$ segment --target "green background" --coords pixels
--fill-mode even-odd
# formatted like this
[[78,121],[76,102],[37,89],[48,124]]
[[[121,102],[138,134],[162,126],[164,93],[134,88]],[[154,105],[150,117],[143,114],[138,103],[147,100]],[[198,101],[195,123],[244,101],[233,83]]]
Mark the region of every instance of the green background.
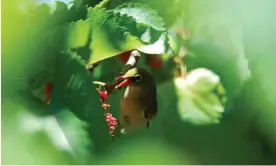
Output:
[[[276,146],[275,77],[275,64],[276,22],[274,18],[276,4],[275,0],[238,1],[222,0],[187,0],[177,5],[173,5],[174,1],[166,1],[154,0],[149,3],[166,22],[166,26],[170,26],[172,19],[184,12],[183,20],[192,37],[188,42],[188,47],[193,56],[188,56],[185,61],[189,69],[200,67],[205,67],[213,70],[220,76],[229,95],[231,109],[223,117],[220,124],[208,126],[196,126],[184,122],[179,118],[176,105],[178,99],[171,79],[158,82],[158,93],[159,111],[156,119],[149,130],[144,129],[113,141],[108,132],[108,128],[104,120],[103,113],[95,87],[91,84],[92,80],[110,81],[123,65],[116,58],[106,59],[96,71],[94,75],[90,75],[73,59],[60,51],[66,46],[67,32],[66,27],[68,22],[79,20],[85,15],[82,7],[66,11],[65,6],[61,3],[56,12],[51,16],[46,5],[37,9],[33,8],[32,3],[26,0],[2,0],[2,65],[1,70],[2,78],[2,164],[9,164],[275,164]],[[59,125],[53,127],[61,126],[75,154],[71,154],[67,151],[59,149],[55,146],[44,130],[37,131],[32,133],[25,131],[21,122],[25,114],[32,114],[41,118],[55,115]],[[56,77],[54,82],[55,88],[52,95],[53,105],[45,105],[37,101],[28,91],[28,79],[40,71],[45,66],[52,66]],[[119,91],[109,97],[108,102],[111,106],[110,112],[116,117],[118,115],[119,99],[123,92]],[[161,80],[162,72],[153,72],[156,78]],[[68,85],[70,78],[74,73],[76,82]],[[97,1],[82,1],[89,5],[95,5]],[[35,128],[34,124],[27,124],[27,129]],[[252,77],[248,77],[248,67]],[[81,97],[79,93],[87,93]],[[96,40],[102,40],[92,38],[92,42]],[[106,47],[103,42],[102,49]],[[82,85],[78,85],[80,79]],[[244,60],[246,56],[248,63]]]

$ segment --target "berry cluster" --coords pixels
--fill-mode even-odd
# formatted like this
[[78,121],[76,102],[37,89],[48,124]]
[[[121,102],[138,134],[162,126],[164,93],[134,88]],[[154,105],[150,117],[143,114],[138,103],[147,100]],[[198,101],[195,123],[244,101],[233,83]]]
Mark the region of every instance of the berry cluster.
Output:
[[105,120],[107,123],[109,127],[109,133],[113,136],[114,136],[114,132],[117,126],[117,122],[116,118],[113,117],[112,114],[108,113],[105,113],[104,116],[105,116]]

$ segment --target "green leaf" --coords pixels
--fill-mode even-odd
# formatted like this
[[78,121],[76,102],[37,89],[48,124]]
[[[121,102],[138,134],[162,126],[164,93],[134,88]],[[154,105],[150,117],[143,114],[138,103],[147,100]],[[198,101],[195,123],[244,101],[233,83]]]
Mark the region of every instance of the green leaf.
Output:
[[90,143],[89,136],[85,129],[89,126],[88,125],[86,122],[82,121],[76,117],[73,113],[68,110],[62,110],[64,111],[55,116],[60,126],[70,145],[70,146],[75,154],[76,155],[81,158],[88,157],[89,153],[88,145],[89,147],[90,145]]
[[[115,35],[116,38],[112,40],[117,41],[115,39],[119,39],[119,42],[125,39],[126,32],[133,36],[138,38],[142,41],[147,44],[149,44],[153,43],[158,40],[163,31],[165,31],[165,28],[159,28],[151,27],[153,26],[147,24],[147,22],[137,22],[137,20],[133,17],[126,14],[121,13],[118,11],[116,12],[112,10],[108,10],[96,8],[88,8],[88,19],[91,24],[98,24],[101,26],[101,30],[108,34],[109,35]],[[115,36],[112,36],[113,39],[114,37]]]
[[132,0],[132,1],[150,6],[152,8],[157,11],[158,15],[160,15],[163,19],[166,25],[166,27],[168,27],[172,26],[179,17],[181,17],[183,11],[186,11],[182,8],[184,8],[183,2],[184,3],[187,1],[185,0],[146,0]]
[[124,4],[114,9],[114,13],[120,13],[121,15],[125,15],[124,14],[135,19],[137,23],[143,24],[154,29],[159,31],[163,31],[167,29],[164,27],[164,23],[162,17],[159,16],[155,10],[146,5],[138,3],[127,3],[129,4]]
[[81,47],[85,45],[89,36],[88,37],[90,26],[90,25],[88,21],[78,20],[80,21],[70,23],[69,26],[69,30],[67,42],[67,47],[70,48],[74,48]]
[[93,41],[91,42],[90,47],[93,50],[92,55],[89,60],[89,64],[97,62],[102,60],[116,55],[127,50],[136,49],[144,44],[135,36],[141,36],[145,30],[145,28],[140,28],[140,31],[136,26],[136,24],[133,19],[125,15],[115,14],[110,11],[106,11],[105,9],[101,9],[89,8],[88,11],[88,21],[93,24],[92,33],[92,37]]
[[66,52],[66,54],[69,58],[68,57],[68,61],[75,61],[83,67],[87,66],[86,65],[86,63],[84,59],[82,59],[82,57],[76,53],[71,51],[67,51],[69,52]]
[[168,39],[167,33],[164,33],[160,36],[159,40],[154,43],[150,45],[143,46],[137,49],[140,51],[147,54],[161,54],[165,53],[170,49],[171,49],[169,42],[169,37]]
[[[91,64],[116,55],[122,52],[129,50],[136,49],[146,44],[151,44],[157,41],[165,30],[166,30],[163,25],[162,20],[154,11],[145,5],[137,4],[130,3],[130,4],[120,6],[114,10],[107,10],[103,8],[88,8],[87,20],[83,21],[87,25],[91,25],[92,29],[92,37],[93,41],[89,44],[92,51],[89,62]],[[78,35],[71,35],[69,43],[74,43],[74,37],[78,41],[77,44],[69,44],[69,46],[79,46],[84,45],[85,41],[83,37],[78,37]],[[83,36],[88,33],[86,27],[84,27],[75,24],[76,28],[71,28],[70,33],[73,33],[77,32],[78,27],[84,30],[78,30],[83,33]],[[152,15],[147,21],[141,17],[146,17],[148,14]],[[78,24],[82,24],[81,20]],[[134,9],[130,9],[131,6]],[[136,14],[134,18],[134,14]]]
[[[220,79],[217,75],[210,71],[211,70],[201,69],[196,69],[192,71],[187,75],[186,79],[182,78],[178,78],[174,80],[177,89],[178,99],[179,97],[178,106],[178,111],[182,120],[192,124],[198,125],[202,125],[215,124],[219,123],[221,117],[224,110],[225,97],[222,101],[220,97],[225,95],[224,89],[220,83]],[[216,91],[220,91],[217,94]]]

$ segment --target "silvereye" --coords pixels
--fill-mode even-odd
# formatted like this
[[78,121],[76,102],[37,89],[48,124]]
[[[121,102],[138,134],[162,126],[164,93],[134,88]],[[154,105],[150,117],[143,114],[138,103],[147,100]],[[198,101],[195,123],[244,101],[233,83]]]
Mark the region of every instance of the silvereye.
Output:
[[121,100],[120,105],[120,117],[119,117],[121,129],[121,133],[126,133],[134,130],[144,125],[149,129],[149,124],[152,119],[154,119],[157,113],[157,97],[156,84],[154,79],[152,75],[146,70],[142,68],[138,68],[134,67],[135,68],[130,69],[122,76],[117,77],[116,79],[121,82],[115,87],[116,89],[126,87],[125,91],[124,96]]

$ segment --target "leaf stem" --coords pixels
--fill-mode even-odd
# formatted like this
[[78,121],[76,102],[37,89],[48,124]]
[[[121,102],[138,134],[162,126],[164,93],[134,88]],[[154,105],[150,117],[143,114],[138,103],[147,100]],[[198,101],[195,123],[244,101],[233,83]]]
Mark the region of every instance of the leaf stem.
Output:
[[139,60],[141,55],[140,51],[136,50],[133,50],[131,53],[129,58],[126,64],[127,65],[135,66],[138,62],[138,60]]
[[175,57],[174,60],[177,66],[177,69],[180,70],[180,74],[182,78],[185,78],[187,75],[187,67],[183,59],[185,55],[186,56],[187,55],[187,51],[185,47],[184,49],[184,46],[182,46],[178,55],[178,56]]
[[111,1],[109,0],[104,0],[102,1],[94,7],[97,8],[102,8],[106,6],[107,6],[107,4]]

